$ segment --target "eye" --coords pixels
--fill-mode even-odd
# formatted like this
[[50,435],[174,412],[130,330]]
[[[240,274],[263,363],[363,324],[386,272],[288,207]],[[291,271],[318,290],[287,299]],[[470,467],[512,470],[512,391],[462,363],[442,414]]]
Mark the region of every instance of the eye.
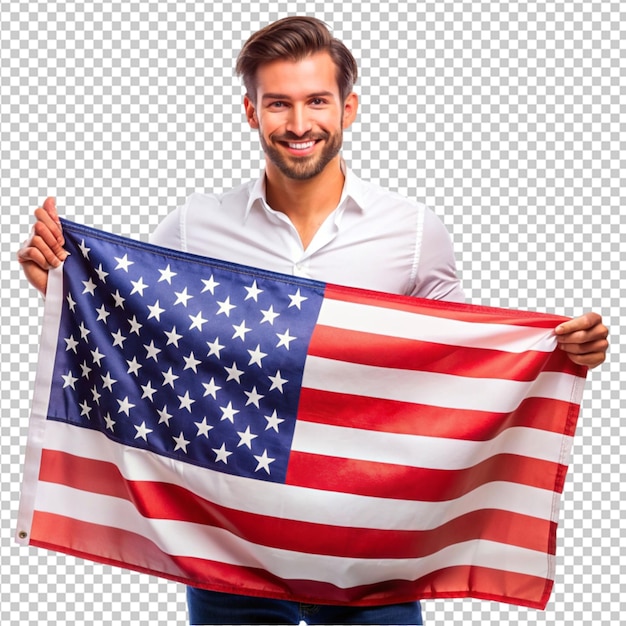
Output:
[[282,101],[274,101],[269,104],[269,108],[274,109],[280,109],[285,108],[286,104]]
[[326,104],[327,102],[325,99],[321,98],[315,98],[311,100],[311,104],[314,106],[322,106]]

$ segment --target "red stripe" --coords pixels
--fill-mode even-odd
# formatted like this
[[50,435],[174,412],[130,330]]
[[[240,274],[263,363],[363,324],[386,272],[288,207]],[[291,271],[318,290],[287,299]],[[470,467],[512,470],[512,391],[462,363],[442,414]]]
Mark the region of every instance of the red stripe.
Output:
[[303,388],[300,395],[298,419],[311,422],[384,432],[481,441],[491,439],[504,430],[516,426],[524,426],[574,436],[579,405],[558,400],[543,398],[526,398],[515,411],[507,414],[445,408],[388,400]]
[[382,308],[406,311],[412,313],[469,322],[508,325],[552,329],[571,318],[540,312],[532,312],[506,309],[461,303],[416,298],[408,296],[392,294],[327,284],[325,290],[325,298],[341,301],[374,306]]
[[[548,521],[499,510],[481,510],[469,513],[431,530],[421,531],[350,528],[277,518],[240,511],[217,505],[179,486],[158,482],[125,480],[115,465],[58,452],[45,451],[42,461],[42,481],[66,485],[84,491],[123,498],[131,502],[142,516],[151,519],[166,519],[190,522],[224,529],[237,536],[256,544],[298,552],[357,558],[415,558],[429,555],[452,543],[481,539],[510,544],[538,551],[554,551],[549,539],[556,531],[556,526]],[[96,475],[101,478],[95,483],[88,477]]]
[[422,371],[478,378],[490,378],[523,381],[533,381],[541,371],[563,372],[575,375],[579,369],[561,350],[550,352],[527,351],[523,353],[511,353],[493,349],[467,347],[434,343],[318,325],[314,329],[308,351],[310,355],[365,365],[406,370]]
[[[58,515],[35,512],[33,520],[31,544],[48,549],[59,550],[72,555],[155,575],[205,589],[305,602],[362,606],[393,603],[432,598],[472,597],[495,601],[504,601],[541,609],[545,608],[552,585],[552,580],[500,570],[473,566],[456,566],[433,572],[415,581],[395,580],[343,589],[331,584],[304,580],[283,580],[263,570],[231,565],[189,557],[175,557],[165,554],[153,543],[134,533],[79,521]],[[128,549],[121,555],[114,546],[123,546]],[[94,547],[94,538],[100,538]]]
[[459,470],[443,470],[409,467],[401,465],[325,456],[293,451],[290,458],[286,480],[288,484],[315,489],[383,498],[430,502],[442,502],[458,498],[483,485],[496,481],[502,481],[526,485],[542,489],[554,490],[566,471],[566,467],[552,462],[508,454],[498,454],[470,468]]

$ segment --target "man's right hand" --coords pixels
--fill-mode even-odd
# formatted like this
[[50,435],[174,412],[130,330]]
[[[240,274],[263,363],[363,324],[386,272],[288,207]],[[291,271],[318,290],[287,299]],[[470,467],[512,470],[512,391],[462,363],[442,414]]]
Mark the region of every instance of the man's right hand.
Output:
[[18,251],[17,258],[23,268],[26,277],[32,285],[45,295],[48,281],[48,270],[59,266],[67,256],[67,252],[63,248],[64,238],[56,207],[55,198],[48,197],[44,202],[35,212],[36,221],[28,239]]

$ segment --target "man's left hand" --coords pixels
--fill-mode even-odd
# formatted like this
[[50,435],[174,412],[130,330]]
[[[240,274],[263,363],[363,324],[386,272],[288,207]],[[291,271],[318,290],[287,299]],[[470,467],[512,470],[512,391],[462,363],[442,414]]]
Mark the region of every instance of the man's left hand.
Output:
[[561,324],[555,329],[556,337],[561,349],[565,351],[573,362],[582,365],[593,368],[604,362],[609,345],[607,328],[602,322],[602,318],[599,314],[590,312]]

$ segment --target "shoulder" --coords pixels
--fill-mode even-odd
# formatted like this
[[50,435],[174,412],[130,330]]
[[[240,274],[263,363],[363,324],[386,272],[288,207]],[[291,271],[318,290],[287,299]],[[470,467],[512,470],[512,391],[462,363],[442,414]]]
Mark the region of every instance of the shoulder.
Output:
[[255,181],[250,181],[221,194],[197,192],[190,194],[184,203],[169,213],[159,224],[151,236],[151,242],[157,245],[185,251],[190,251],[189,237],[196,233],[212,229],[216,223],[222,223],[226,220],[231,221],[243,220],[249,196]]

